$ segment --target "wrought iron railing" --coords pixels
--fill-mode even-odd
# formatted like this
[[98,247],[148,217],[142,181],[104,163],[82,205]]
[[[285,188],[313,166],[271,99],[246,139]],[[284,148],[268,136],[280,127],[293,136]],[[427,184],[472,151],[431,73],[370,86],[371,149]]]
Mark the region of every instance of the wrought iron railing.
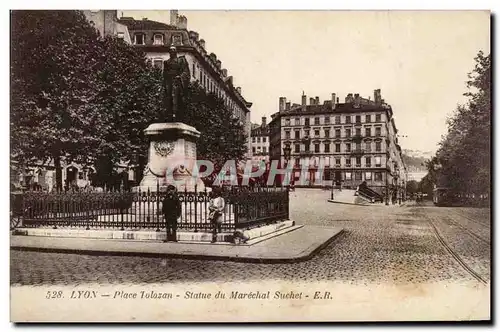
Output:
[[[82,228],[86,229],[153,230],[159,231],[165,228],[165,223],[161,207],[161,203],[165,196],[166,192],[156,191],[147,191],[140,192],[57,192],[53,193],[37,192],[23,192],[20,222],[16,227]],[[225,200],[225,208],[222,216],[223,220],[221,226],[223,232],[243,228],[247,229],[272,223],[289,218],[289,202],[288,189],[283,187],[223,187],[221,195]],[[179,231],[210,231],[213,226],[209,219],[209,208],[210,194],[207,190],[190,192],[179,192],[178,196],[181,203],[182,212],[177,224]]]

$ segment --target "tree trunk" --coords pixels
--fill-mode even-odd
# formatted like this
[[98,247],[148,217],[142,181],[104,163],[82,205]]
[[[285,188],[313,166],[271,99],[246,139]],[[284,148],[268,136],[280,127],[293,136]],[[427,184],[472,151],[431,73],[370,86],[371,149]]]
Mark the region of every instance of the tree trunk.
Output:
[[63,186],[62,179],[62,171],[60,155],[59,154],[55,154],[57,155],[54,155],[54,164],[56,175],[56,191],[62,191]]

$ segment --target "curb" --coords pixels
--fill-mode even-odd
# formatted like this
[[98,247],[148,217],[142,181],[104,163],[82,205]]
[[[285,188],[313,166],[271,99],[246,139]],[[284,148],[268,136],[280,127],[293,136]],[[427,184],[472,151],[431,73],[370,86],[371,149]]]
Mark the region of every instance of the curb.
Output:
[[13,250],[34,252],[63,253],[97,256],[122,256],[129,257],[133,256],[138,257],[165,258],[197,260],[222,261],[240,262],[266,264],[295,263],[309,260],[316,254],[330,244],[334,240],[345,232],[342,228],[340,231],[332,236],[309,253],[304,255],[286,258],[264,258],[250,257],[226,256],[191,254],[159,253],[144,252],[140,253],[136,252],[117,251],[113,250],[109,251],[95,250],[84,250],[65,248],[42,248],[34,247],[12,246],[9,248]]

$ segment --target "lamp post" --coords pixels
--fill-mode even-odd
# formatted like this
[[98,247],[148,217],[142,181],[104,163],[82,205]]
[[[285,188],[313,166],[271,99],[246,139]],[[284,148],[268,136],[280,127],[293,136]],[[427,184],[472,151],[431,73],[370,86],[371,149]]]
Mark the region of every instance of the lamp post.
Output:
[[289,144],[288,144],[283,148],[283,152],[285,161],[285,167],[288,171],[288,164],[290,159],[291,153],[291,148]]
[[389,201],[388,203],[389,197],[388,179],[389,173],[389,169],[388,171],[389,165],[389,159],[387,155],[386,156],[386,161],[385,184],[386,190],[385,188],[386,193],[385,198],[385,205],[389,205]]

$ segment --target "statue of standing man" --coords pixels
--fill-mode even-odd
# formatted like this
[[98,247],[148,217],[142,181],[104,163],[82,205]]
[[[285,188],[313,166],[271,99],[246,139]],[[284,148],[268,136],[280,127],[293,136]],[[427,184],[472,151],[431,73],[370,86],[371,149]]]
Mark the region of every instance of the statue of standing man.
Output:
[[170,47],[170,58],[164,62],[163,78],[164,92],[164,103],[166,111],[165,122],[182,122],[182,118],[186,110],[186,91],[189,85],[190,79],[190,72],[188,63],[185,57],[183,56],[178,57],[176,48],[173,46]]

